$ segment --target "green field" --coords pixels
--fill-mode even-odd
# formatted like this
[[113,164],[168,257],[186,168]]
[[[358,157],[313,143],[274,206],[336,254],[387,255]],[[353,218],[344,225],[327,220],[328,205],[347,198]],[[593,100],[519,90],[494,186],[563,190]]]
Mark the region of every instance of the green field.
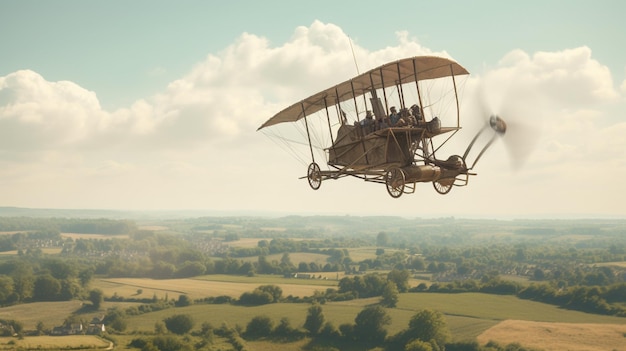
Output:
[[[548,322],[614,324],[626,324],[625,318],[596,315],[562,309],[554,306],[521,299],[511,296],[492,295],[475,293],[454,294],[420,293],[401,294],[397,308],[387,309],[393,323],[388,328],[389,334],[392,335],[406,328],[410,319],[418,310],[425,309],[438,310],[445,314],[447,322],[455,340],[466,340],[475,339],[478,335],[501,321],[509,319]],[[162,320],[174,314],[188,314],[193,317],[198,328],[205,321],[217,326],[225,323],[231,326],[239,325],[244,327],[254,316],[265,315],[273,319],[277,324],[283,316],[289,318],[293,327],[302,327],[309,304],[281,304],[250,307],[227,305],[194,305],[182,308],[170,309],[132,317],[129,320],[130,332],[149,332],[154,330],[155,321]],[[332,321],[335,326],[345,323],[353,323],[356,316],[365,306],[378,302],[378,297],[341,302],[331,302],[322,306],[327,320]]]
[[[35,330],[38,322],[43,322],[46,329],[51,329],[55,326],[61,326],[67,317],[76,313],[81,313],[83,305],[82,301],[73,300],[71,301],[49,302],[38,302],[22,304],[0,308],[0,319],[20,321],[23,325],[25,330]],[[82,315],[83,319],[90,320],[95,316],[101,316],[104,310],[115,307],[124,308],[138,305],[138,303],[124,302],[104,302],[102,306],[103,311],[92,312]]]
[[[562,309],[554,306],[526,300],[522,300],[512,296],[492,295],[476,293],[448,294],[438,293],[405,293],[400,295],[398,306],[386,310],[393,322],[387,327],[389,335],[393,335],[407,328],[410,318],[420,309],[431,309],[443,312],[454,341],[474,340],[490,328],[505,320],[515,320],[552,323],[564,323],[606,325],[626,325],[626,318],[622,318],[590,314]],[[120,345],[126,345],[139,334],[151,334],[154,330],[155,324],[175,314],[187,314],[194,318],[196,331],[206,321],[217,327],[225,324],[232,327],[237,326],[244,328],[253,317],[262,315],[270,317],[277,326],[281,318],[288,318],[293,327],[303,327],[309,304],[279,303],[261,306],[247,307],[225,304],[219,305],[197,304],[186,307],[174,308],[133,316],[127,316],[127,329],[124,334],[115,336]],[[70,315],[79,311],[82,305],[80,301],[23,304],[0,309],[0,318],[18,320],[22,322],[26,330],[33,330],[39,321],[43,321],[47,329],[60,324]],[[329,302],[322,306],[325,318],[337,327],[345,323],[354,323],[354,318],[364,307],[378,302],[380,298],[370,298],[339,302]],[[261,351],[271,349],[269,342],[255,341],[248,343],[248,349]],[[300,341],[281,345],[282,350],[299,350],[306,341]],[[125,308],[137,304],[108,302],[103,305],[103,310],[113,307]],[[250,286],[256,286],[262,283],[271,283],[270,278],[261,276],[254,279]],[[49,345],[49,341],[40,337],[35,337],[29,341],[33,345]],[[230,284],[242,284],[236,281],[245,281],[244,277],[222,276]],[[80,317],[86,320],[102,312],[91,312]],[[15,338],[2,341],[1,345],[5,349],[10,349],[8,342]],[[181,287],[180,282],[167,282]],[[205,281],[205,283],[217,283],[214,281]],[[202,280],[189,280],[198,282]]]
[[19,339],[10,337],[0,337],[0,350],[14,350],[18,349],[27,350],[55,349],[78,350],[101,350],[108,349],[112,343],[99,337],[91,335],[73,335],[71,336],[44,336],[24,337],[23,339]]

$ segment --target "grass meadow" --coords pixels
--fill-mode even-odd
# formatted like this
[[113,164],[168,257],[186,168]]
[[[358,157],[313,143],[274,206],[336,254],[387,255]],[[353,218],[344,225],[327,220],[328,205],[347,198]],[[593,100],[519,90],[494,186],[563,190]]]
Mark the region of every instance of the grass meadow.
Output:
[[[453,294],[421,293],[406,293],[400,295],[398,307],[387,309],[393,323],[387,328],[390,336],[406,328],[411,318],[418,310],[425,309],[437,310],[445,314],[447,323],[455,340],[473,340],[488,329],[505,320],[520,320],[549,323],[577,323],[622,325],[626,327],[626,319],[615,317],[590,314],[562,309],[553,306],[509,296],[491,295],[475,293]],[[219,327],[224,322],[230,326],[238,325],[245,327],[254,316],[265,315],[273,319],[276,325],[284,317],[288,318],[294,327],[301,327],[305,321],[308,304],[295,304],[281,303],[250,307],[227,305],[209,305],[201,304],[180,308],[164,310],[129,318],[129,331],[140,333],[153,331],[155,323],[174,314],[189,314],[196,322],[196,329],[205,321]],[[379,298],[370,298],[339,302],[329,302],[322,306],[325,317],[337,327],[344,323],[353,323],[356,316],[365,306],[379,302]]]
[[[548,345],[555,345],[554,350],[559,350],[558,345],[564,345],[572,334],[565,326],[577,326],[580,333],[588,332],[589,336],[596,335],[598,330],[606,329],[613,332],[613,340],[606,337],[593,340],[596,345],[612,345],[626,341],[624,335],[615,331],[626,330],[626,319],[614,317],[596,315],[561,309],[553,306],[509,296],[491,295],[475,293],[453,294],[421,293],[401,293],[398,307],[387,309],[393,323],[387,327],[388,335],[393,335],[407,328],[410,319],[418,310],[425,309],[439,310],[444,314],[454,341],[480,340],[481,344],[493,339],[503,344],[515,342],[525,345],[539,326],[543,326],[544,330],[552,330],[549,341],[545,336],[542,340]],[[233,327],[238,325],[244,328],[253,317],[262,315],[270,317],[276,326],[282,318],[288,318],[293,327],[302,327],[309,304],[279,304],[248,307],[228,305],[194,305],[186,307],[159,311],[148,314],[130,317],[128,334],[140,334],[153,332],[156,322],[175,314],[188,314],[193,318],[198,330],[203,322],[208,322],[217,327],[223,324]],[[379,302],[377,297],[340,302],[329,302],[322,306],[325,318],[337,327],[344,323],[354,323],[354,318],[365,306]],[[271,343],[264,341],[247,342],[247,349],[254,351],[272,350]],[[306,341],[300,341],[280,345],[281,350],[300,350]],[[605,350],[624,350],[617,347],[605,348]],[[129,338],[126,343],[133,339]]]
[[110,342],[97,336],[89,335],[74,335],[70,336],[28,336],[20,339],[9,337],[0,337],[0,350],[31,350],[54,349],[79,350],[102,350],[110,348]]
[[[81,314],[83,304],[81,301],[73,300],[71,301],[49,302],[37,302],[4,307],[0,308],[0,319],[20,321],[23,325],[25,330],[35,330],[38,322],[43,322],[45,329],[51,329],[56,326],[62,326],[66,318],[75,313]],[[138,303],[124,302],[104,302],[102,305],[102,310],[88,313],[82,316],[82,319],[90,320],[95,316],[101,316],[107,309],[116,307],[123,308],[139,305]]]

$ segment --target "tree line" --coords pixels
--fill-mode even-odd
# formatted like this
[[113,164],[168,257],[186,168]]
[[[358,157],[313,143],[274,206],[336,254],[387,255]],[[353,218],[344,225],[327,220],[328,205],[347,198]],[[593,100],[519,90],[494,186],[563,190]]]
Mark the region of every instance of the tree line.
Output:
[[26,217],[0,217],[0,232],[23,231],[56,231],[66,233],[105,234],[113,235],[128,234],[136,230],[136,225],[134,221],[128,220],[115,220],[103,218],[96,219],[74,218],[48,218]]

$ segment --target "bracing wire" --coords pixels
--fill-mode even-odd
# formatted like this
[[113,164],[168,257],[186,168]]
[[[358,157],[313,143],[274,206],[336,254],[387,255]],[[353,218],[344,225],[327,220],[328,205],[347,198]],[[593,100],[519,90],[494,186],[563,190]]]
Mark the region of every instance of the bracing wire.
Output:
[[351,50],[357,73],[357,75],[360,75],[360,73],[356,57],[353,46],[351,38],[348,35],[348,38]]

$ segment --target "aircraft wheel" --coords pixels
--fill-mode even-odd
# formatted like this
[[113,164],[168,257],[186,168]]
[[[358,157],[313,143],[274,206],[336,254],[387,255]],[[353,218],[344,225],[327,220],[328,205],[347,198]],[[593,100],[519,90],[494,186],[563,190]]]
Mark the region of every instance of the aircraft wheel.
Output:
[[387,190],[390,196],[397,198],[401,196],[404,191],[405,183],[405,176],[403,170],[397,167],[395,167],[387,171],[385,178]]
[[320,188],[322,180],[321,173],[319,165],[315,163],[311,163],[308,167],[307,175],[307,179],[309,184],[312,189],[316,190]]
[[435,189],[438,193],[443,195],[449,193],[454,183],[455,179],[453,178],[443,178],[445,179],[440,179],[432,182]]

